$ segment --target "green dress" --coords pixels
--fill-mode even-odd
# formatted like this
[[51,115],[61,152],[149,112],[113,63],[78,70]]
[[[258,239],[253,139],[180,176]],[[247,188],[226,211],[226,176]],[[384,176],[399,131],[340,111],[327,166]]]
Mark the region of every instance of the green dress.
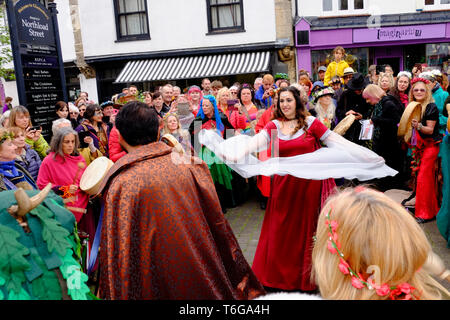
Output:
[[447,247],[450,248],[450,135],[446,135],[440,145],[440,149],[439,156],[441,158],[443,179],[443,190],[442,188],[443,198],[441,206],[436,218],[437,220],[437,225],[440,233],[447,241]]
[[232,190],[232,170],[224,163],[210,150],[204,146],[202,146],[200,154],[200,158],[207,164],[211,174],[214,184],[218,183],[224,186],[227,190]]

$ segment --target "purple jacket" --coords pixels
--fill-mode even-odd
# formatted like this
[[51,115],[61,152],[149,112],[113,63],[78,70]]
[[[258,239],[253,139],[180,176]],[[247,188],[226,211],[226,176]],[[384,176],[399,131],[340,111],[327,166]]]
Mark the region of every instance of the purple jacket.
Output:
[[37,181],[37,178],[39,170],[41,164],[41,160],[37,152],[30,147],[30,146],[26,144],[25,147],[26,152],[25,157],[25,161],[15,159],[16,164],[17,163],[27,170],[35,181]]

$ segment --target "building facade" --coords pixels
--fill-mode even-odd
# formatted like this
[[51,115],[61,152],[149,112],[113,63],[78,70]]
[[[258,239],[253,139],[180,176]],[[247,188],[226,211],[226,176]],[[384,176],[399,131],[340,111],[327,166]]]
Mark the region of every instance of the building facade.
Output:
[[[158,1],[146,0],[56,0],[58,12],[58,19],[63,57],[70,100],[76,97],[79,90],[88,92],[91,99],[100,102],[110,99],[112,95],[121,91],[123,87],[134,84],[141,90],[153,90],[155,86],[169,82],[184,88],[193,84],[199,85],[203,76],[221,80],[229,87],[234,81],[249,82],[261,74],[281,72],[295,74],[293,23],[291,10],[293,3],[289,0],[193,0],[189,1],[173,0]],[[279,18],[288,11],[289,32],[279,31],[285,21]],[[287,49],[291,50],[287,57],[280,54]]]
[[403,70],[411,70],[415,63],[422,63],[447,72],[450,62],[450,0],[400,0],[396,1],[378,0],[324,0],[313,2],[302,0],[297,0],[298,14],[294,23],[295,27],[295,37],[296,55],[298,68],[310,71],[316,79],[318,66],[329,64],[332,58],[331,51],[337,46],[343,46],[347,52],[346,60],[356,71],[367,73],[369,66],[373,64],[377,65],[388,64],[392,66],[395,74]]

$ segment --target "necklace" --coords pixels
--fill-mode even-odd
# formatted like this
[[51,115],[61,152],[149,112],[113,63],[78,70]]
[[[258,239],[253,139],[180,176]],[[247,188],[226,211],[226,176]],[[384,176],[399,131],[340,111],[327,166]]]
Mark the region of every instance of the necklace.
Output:
[[282,121],[282,126],[285,128],[294,129],[297,124],[297,119],[288,119],[288,121]]

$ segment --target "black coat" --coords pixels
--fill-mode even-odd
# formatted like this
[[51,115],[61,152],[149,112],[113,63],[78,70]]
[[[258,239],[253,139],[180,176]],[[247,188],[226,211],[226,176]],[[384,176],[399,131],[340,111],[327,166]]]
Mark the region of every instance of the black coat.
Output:
[[373,151],[385,159],[387,165],[396,170],[400,171],[402,165],[403,153],[400,142],[397,136],[398,126],[404,109],[400,101],[393,96],[387,95],[380,100],[381,108],[381,113],[372,116],[371,119],[374,126],[373,147]]
[[[373,108],[366,101],[362,96],[362,94],[358,95],[352,89],[348,89],[343,92],[338,101],[336,109],[336,116],[339,122],[346,117],[346,113],[351,110],[361,114],[364,120],[370,118],[371,112]],[[361,124],[359,121],[355,121],[352,125],[347,131],[344,136],[347,139],[355,143],[361,144],[361,140],[359,140],[359,137],[361,129]]]

